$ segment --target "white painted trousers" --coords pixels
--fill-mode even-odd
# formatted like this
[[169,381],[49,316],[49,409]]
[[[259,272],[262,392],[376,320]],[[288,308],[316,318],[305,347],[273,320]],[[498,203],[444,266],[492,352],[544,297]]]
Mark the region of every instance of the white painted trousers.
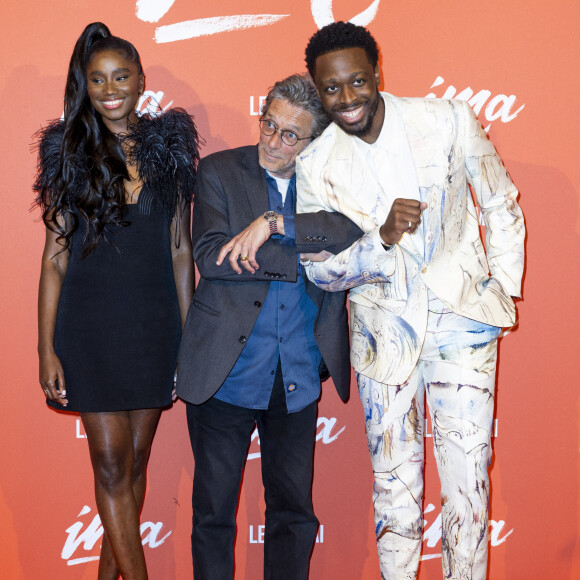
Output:
[[433,427],[434,448],[441,486],[443,576],[448,580],[485,580],[487,560],[489,489],[488,469],[492,453],[490,440],[493,420],[497,338],[501,329],[461,317],[451,312],[437,313],[429,312],[427,333],[419,362],[405,384],[396,386],[379,383],[362,375],[357,376],[360,395],[365,415],[367,438],[375,479],[373,496],[374,502],[377,544],[383,580],[415,579],[420,558],[423,527],[423,493],[425,393]]

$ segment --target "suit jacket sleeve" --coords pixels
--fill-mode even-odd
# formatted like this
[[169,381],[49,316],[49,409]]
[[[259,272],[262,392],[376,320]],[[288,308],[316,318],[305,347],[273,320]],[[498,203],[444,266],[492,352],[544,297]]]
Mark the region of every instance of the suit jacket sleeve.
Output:
[[498,280],[509,295],[516,297],[521,296],[521,279],[523,274],[525,226],[522,212],[517,202],[518,192],[500,158],[468,103],[464,102],[463,106],[465,122],[465,162],[469,182],[472,187],[481,210],[486,226],[486,252],[489,266],[492,277]]
[[[296,246],[283,245],[281,239],[271,238],[257,251],[257,260],[261,267],[253,275],[242,268],[242,274],[236,274],[226,260],[221,266],[216,266],[216,260],[222,246],[259,216],[249,214],[244,222],[236,213],[235,202],[236,196],[241,206],[245,201],[243,184],[239,182],[239,190],[235,192],[221,180],[225,168],[219,168],[213,157],[202,159],[198,169],[193,216],[193,246],[194,258],[201,274],[204,278],[212,280],[241,281],[271,281],[275,279],[293,282],[297,277],[297,253],[327,250],[333,252],[348,246],[362,235],[362,231],[345,216],[326,212],[297,216],[295,221],[296,237]],[[249,211],[245,205],[244,210]]]
[[[368,283],[389,282],[395,271],[399,249],[395,245],[388,251],[383,247],[379,232],[379,227],[375,226],[351,244],[343,248],[340,252],[323,262],[312,262],[305,265],[306,272],[311,281],[321,288],[328,291],[342,291]],[[312,212],[323,210],[336,213],[327,193],[327,187],[331,186],[325,183],[323,167],[328,163],[327,155],[311,148],[309,153],[300,157],[297,163],[297,213]],[[317,154],[313,155],[314,150]]]
[[334,254],[341,252],[363,236],[364,232],[352,221],[340,213],[321,210],[316,212],[297,214],[295,218],[295,248],[298,253],[316,253],[326,250]]
[[266,274],[274,272],[287,281],[295,281],[297,273],[296,250],[292,247],[282,245],[279,240],[270,238],[258,251],[257,258],[261,268],[253,275],[242,268],[242,275],[233,271],[227,259],[221,266],[217,266],[216,261],[221,248],[245,227],[257,216],[248,215],[247,220],[240,225],[241,216],[236,213],[236,197],[241,205],[245,200],[244,184],[240,181],[238,190],[234,191],[222,182],[222,172],[230,172],[232,168],[218,167],[212,157],[202,159],[199,165],[195,190],[192,229],[193,252],[196,263],[201,275],[208,280],[243,281],[270,281],[274,278]]

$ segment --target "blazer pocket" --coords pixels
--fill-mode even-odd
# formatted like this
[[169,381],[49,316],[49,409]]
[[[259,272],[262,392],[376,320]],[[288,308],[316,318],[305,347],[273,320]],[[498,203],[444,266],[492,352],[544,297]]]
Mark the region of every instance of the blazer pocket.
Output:
[[220,313],[218,310],[200,301],[194,297],[192,301],[191,306],[197,308],[202,311],[214,316],[218,316]]

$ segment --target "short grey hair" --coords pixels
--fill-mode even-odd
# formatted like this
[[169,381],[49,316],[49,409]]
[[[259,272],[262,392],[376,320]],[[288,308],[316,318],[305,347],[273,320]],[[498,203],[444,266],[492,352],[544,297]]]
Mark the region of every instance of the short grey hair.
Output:
[[299,107],[311,114],[313,121],[313,125],[311,133],[313,139],[319,136],[324,130],[329,125],[330,121],[325,112],[320,101],[314,84],[311,78],[308,74],[295,74],[277,82],[271,87],[261,110],[262,117],[266,114],[273,100],[278,99],[284,100],[294,106]]

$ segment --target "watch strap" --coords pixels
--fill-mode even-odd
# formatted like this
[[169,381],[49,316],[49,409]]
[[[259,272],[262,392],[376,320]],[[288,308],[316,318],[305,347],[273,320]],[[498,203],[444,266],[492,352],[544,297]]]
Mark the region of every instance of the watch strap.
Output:
[[267,220],[270,232],[270,236],[278,233],[278,229],[277,224],[278,214],[273,211],[266,211],[262,217]]

